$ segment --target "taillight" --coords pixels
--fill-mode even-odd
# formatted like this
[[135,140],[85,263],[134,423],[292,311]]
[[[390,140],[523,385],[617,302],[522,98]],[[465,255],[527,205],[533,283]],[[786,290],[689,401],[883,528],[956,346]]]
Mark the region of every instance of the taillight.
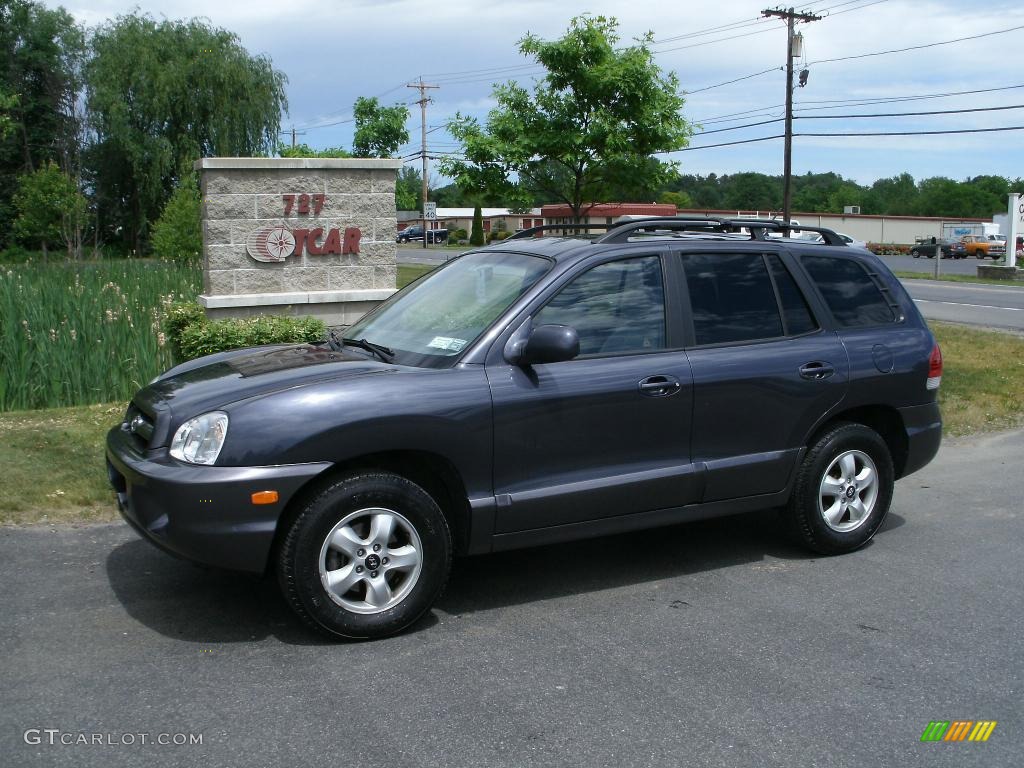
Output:
[[943,364],[942,354],[939,346],[936,342],[929,357],[929,364],[927,384],[926,386],[928,390],[934,390],[938,389],[941,383]]

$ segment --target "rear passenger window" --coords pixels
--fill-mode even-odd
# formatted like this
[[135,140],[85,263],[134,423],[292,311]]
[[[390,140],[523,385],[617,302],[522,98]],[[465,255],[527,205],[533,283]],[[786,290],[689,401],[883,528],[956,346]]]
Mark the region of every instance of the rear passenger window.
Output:
[[850,259],[808,255],[801,257],[802,264],[818,287],[837,322],[844,327],[862,327],[896,322],[896,314],[877,284],[862,265]]
[[783,311],[783,318],[787,335],[799,335],[816,330],[818,326],[803,295],[792,276],[783,264],[778,255],[770,253],[767,257],[772,275],[778,292]]
[[688,289],[697,344],[701,345],[754,340],[780,337],[784,335],[782,320],[771,279],[762,254],[681,254]]

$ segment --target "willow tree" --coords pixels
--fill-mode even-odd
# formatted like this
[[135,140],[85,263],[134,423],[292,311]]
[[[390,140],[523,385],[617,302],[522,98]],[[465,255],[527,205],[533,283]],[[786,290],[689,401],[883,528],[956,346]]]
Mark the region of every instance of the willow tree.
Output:
[[250,55],[233,33],[195,20],[155,20],[147,15],[134,14],[120,17],[96,30],[92,40],[93,55],[86,68],[88,112],[96,138],[90,157],[96,194],[106,228],[121,227],[125,244],[141,251],[150,223],[157,217],[181,177],[197,158],[207,156],[249,156],[265,154],[276,146],[282,112],[286,110],[285,75],[275,70],[267,57]]
[[467,189],[499,192],[513,200],[540,198],[569,204],[577,222],[593,204],[605,200],[627,180],[634,186],[656,187],[676,174],[674,164],[651,162],[651,155],[684,148],[693,130],[681,114],[684,102],[675,73],[662,73],[649,49],[651,33],[621,48],[615,18],[583,16],[573,19],[564,37],[548,42],[530,34],[519,41],[519,51],[547,70],[530,91],[516,82],[495,85],[492,96],[497,103],[483,124],[473,117],[458,115],[448,125],[449,132],[461,143],[463,159],[443,160],[440,169]]

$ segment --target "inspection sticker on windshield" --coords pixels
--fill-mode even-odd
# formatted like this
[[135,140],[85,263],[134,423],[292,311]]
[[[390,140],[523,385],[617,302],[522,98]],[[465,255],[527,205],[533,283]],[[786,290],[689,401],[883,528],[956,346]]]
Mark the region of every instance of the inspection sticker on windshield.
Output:
[[459,352],[465,347],[468,341],[460,339],[447,337],[442,337],[438,336],[433,338],[431,342],[426,346],[429,348],[434,348],[448,351]]

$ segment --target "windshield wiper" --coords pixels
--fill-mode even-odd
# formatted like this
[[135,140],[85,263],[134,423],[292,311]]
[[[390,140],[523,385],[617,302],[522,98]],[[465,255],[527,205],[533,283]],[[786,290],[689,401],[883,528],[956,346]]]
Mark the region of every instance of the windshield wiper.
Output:
[[[366,350],[379,357],[382,361],[390,363],[396,354],[391,348],[362,339],[342,338],[340,341],[343,346],[352,346]],[[338,341],[336,334],[332,332],[330,336],[330,341],[334,343]]]

